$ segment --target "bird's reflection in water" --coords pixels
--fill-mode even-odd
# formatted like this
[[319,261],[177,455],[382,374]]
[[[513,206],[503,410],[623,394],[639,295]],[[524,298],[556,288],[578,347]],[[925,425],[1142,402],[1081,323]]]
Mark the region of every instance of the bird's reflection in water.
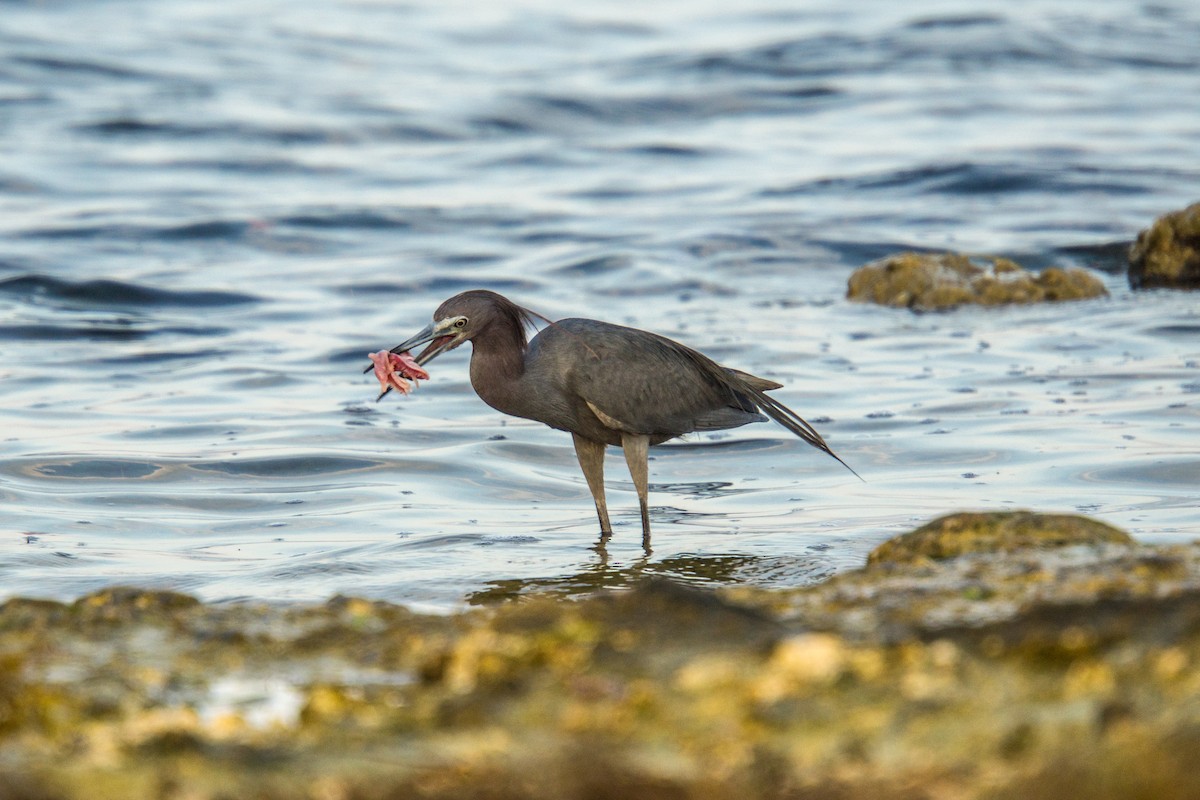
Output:
[[469,594],[466,599],[470,605],[486,605],[511,600],[534,593],[560,597],[590,594],[598,591],[626,588],[648,577],[666,577],[690,585],[719,585],[739,582],[738,574],[762,560],[757,556],[736,554],[710,555],[682,554],[651,563],[647,554],[627,564],[612,565],[602,541],[594,549],[598,556],[573,575],[554,577],[524,579],[514,578],[493,580],[488,587]]

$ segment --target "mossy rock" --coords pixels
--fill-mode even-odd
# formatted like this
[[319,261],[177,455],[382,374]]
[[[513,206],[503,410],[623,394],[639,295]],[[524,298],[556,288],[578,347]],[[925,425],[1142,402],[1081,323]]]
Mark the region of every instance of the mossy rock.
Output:
[[1083,544],[1116,544],[1131,545],[1135,542],[1127,533],[1104,523],[1077,515],[1040,514],[1027,511],[981,513],[961,512],[938,518],[913,531],[894,538],[878,546],[868,557],[868,565],[884,563],[912,563],[924,560],[943,560],[970,553],[1010,552],[1029,548],[1049,548]]
[[1107,291],[1099,278],[1082,269],[1050,267],[1036,274],[1005,258],[981,259],[983,266],[964,255],[956,253],[923,253],[907,252],[889,256],[860,267],[849,279],[847,297],[852,300],[922,310],[944,309],[963,304],[997,305],[1073,300],[1107,296]]
[[[769,589],[728,582],[719,592],[655,577],[630,588],[568,599],[556,592],[444,616],[423,616],[380,601],[341,597],[321,605],[200,603],[181,595],[128,588],[97,593],[72,606],[13,600],[0,607],[13,623],[0,631],[0,798],[30,800],[136,797],[281,800],[318,797],[524,800],[734,797],[747,800],[904,798],[1093,798],[1103,800],[1200,798],[1198,699],[1200,692],[1200,543],[1037,550],[855,570],[816,585]],[[1128,540],[1090,520],[1020,513],[951,516],[970,532],[983,520],[1044,529],[1037,542]],[[93,606],[114,614],[84,616]]]
[[75,601],[72,607],[76,615],[85,620],[116,622],[138,619],[161,618],[169,621],[174,613],[181,610],[199,608],[202,604],[195,597],[166,590],[141,589],[134,587],[117,586],[104,589],[82,597]]
[[1200,202],[1181,210],[1167,214],[1155,221],[1151,227],[1140,232],[1136,241],[1130,250],[1128,280],[1132,288],[1200,288]]

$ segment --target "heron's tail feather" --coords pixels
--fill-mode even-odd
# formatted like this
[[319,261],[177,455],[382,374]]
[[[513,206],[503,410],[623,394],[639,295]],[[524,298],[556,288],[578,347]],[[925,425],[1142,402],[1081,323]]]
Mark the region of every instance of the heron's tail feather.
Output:
[[768,391],[776,389],[783,388],[783,384],[767,379],[761,378],[733,368],[725,367],[725,371],[741,380],[751,387],[763,391]]
[[817,431],[805,420],[789,408],[743,380],[745,392],[762,412],[809,444],[835,459],[861,480],[866,480],[836,454],[832,450]]

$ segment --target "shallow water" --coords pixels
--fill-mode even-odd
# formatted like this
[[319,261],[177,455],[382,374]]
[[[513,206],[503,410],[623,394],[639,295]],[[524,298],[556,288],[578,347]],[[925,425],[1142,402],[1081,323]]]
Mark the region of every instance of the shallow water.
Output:
[[[320,599],[341,591],[443,610],[536,587],[575,592],[663,573],[695,581],[796,585],[857,565],[874,544],[949,509],[1018,507],[1088,513],[1152,541],[1192,540],[1200,530],[1200,304],[1195,294],[1127,289],[1123,247],[1158,215],[1196,201],[1200,131],[1200,12],[1191,3],[1021,2],[984,14],[968,3],[752,3],[590,4],[575,10],[533,0],[507,4],[200,2],[7,3],[0,24],[0,592],[68,598],[113,582],[171,587],[207,598]],[[757,425],[652,450],[653,554],[642,553],[635,495],[618,454],[607,464],[615,537],[600,553],[590,497],[565,434],[493,413],[469,389],[466,349],[440,358],[417,394],[375,402],[364,354],[408,338],[451,293],[491,287],[550,317],[594,316],[674,336],[731,365],[785,382],[777,397],[807,417],[866,482],[775,426]],[[910,246],[1006,254],[1030,266],[1081,265],[1102,270],[1112,297],[1085,303],[925,314],[846,303],[847,275],[862,262]]]

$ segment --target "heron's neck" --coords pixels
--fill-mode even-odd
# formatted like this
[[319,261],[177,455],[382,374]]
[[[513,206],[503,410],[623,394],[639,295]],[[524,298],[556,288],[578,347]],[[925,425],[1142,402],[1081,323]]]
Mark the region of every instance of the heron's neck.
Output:
[[503,331],[493,335],[477,337],[473,340],[470,368],[471,383],[478,395],[490,406],[506,413],[519,415],[514,404],[518,403],[518,384],[525,370],[523,340],[511,332]]

